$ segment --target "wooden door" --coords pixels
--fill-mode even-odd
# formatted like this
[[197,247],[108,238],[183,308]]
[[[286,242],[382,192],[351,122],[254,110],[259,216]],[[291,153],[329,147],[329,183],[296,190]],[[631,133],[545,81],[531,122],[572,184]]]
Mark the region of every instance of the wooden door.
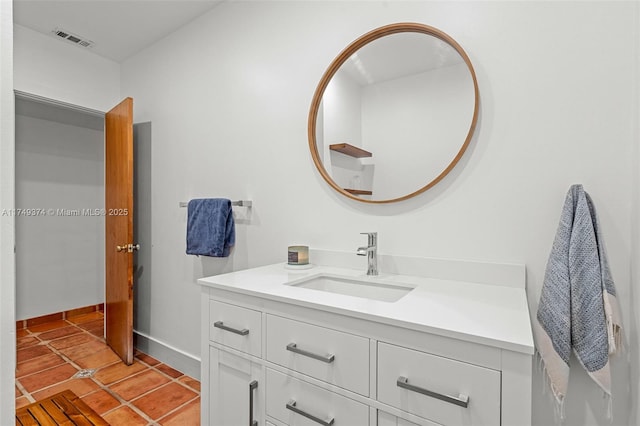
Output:
[[106,288],[105,311],[105,333],[107,343],[128,366],[133,363],[133,252],[136,248],[133,240],[133,98],[126,98],[105,115],[105,262]]

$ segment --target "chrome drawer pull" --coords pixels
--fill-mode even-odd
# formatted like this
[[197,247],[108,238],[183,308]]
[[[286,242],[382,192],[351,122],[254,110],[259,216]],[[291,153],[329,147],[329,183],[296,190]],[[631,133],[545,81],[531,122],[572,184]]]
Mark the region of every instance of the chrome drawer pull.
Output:
[[397,380],[397,386],[405,389],[426,395],[437,399],[457,405],[466,408],[468,407],[469,397],[465,395],[461,394],[457,397],[445,395],[428,390],[408,383],[408,378],[400,376]]
[[320,424],[324,426],[331,426],[334,422],[334,418],[329,419],[327,420],[323,420],[296,407],[297,402],[295,400],[291,400],[286,404],[286,408],[311,420]]
[[224,325],[223,321],[218,321],[214,323],[214,327],[240,335],[244,336],[249,334],[249,330],[247,329],[238,330]]
[[259,421],[255,420],[254,421],[253,404],[254,406],[253,399],[254,401],[253,395],[253,391],[258,388],[258,383],[255,379],[253,381],[249,383],[249,415],[250,413],[249,422],[249,426],[257,426]]
[[289,343],[286,347],[287,350],[301,355],[305,356],[328,363],[332,363],[335,359],[335,355],[331,354],[324,355],[320,355],[310,352],[297,348],[297,343]]

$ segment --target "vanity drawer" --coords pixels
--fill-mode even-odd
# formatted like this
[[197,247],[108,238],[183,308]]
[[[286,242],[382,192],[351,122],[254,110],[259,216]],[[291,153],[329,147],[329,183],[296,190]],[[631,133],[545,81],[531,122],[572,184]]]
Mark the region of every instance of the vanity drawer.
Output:
[[266,328],[267,332],[266,355],[267,360],[299,372],[366,396],[369,396],[369,339],[354,335],[276,316],[268,315]]
[[358,402],[270,369],[266,370],[266,414],[290,426],[305,425],[331,424],[335,426],[342,426],[369,425],[369,407]]
[[[450,359],[379,342],[378,347],[378,363],[377,370],[378,378],[377,397],[379,401],[445,425],[500,425],[501,372]],[[464,401],[468,397],[466,408]]]
[[210,340],[221,344],[244,352],[259,357],[261,356],[261,312],[229,304],[211,300],[209,308],[209,334]]

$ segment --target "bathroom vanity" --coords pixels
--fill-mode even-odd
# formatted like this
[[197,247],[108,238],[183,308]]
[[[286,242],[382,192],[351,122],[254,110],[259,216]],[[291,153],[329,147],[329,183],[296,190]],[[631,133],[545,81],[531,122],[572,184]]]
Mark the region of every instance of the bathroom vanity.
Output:
[[365,274],[366,264],[352,253],[311,250],[312,268],[289,269],[282,263],[199,279],[202,289],[202,425],[368,425],[372,426],[411,425],[527,425],[531,423],[531,372],[534,349],[525,289],[525,266],[387,256],[379,256],[380,276],[372,277]]

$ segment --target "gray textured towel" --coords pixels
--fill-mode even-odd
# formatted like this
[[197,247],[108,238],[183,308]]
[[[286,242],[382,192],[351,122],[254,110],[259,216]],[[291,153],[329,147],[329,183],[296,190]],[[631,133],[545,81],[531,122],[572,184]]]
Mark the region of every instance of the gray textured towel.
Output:
[[569,362],[572,349],[593,380],[600,386],[607,396],[611,396],[611,383],[609,363],[609,355],[615,353],[620,346],[621,324],[614,283],[611,275],[593,202],[581,185],[573,185],[567,193],[560,221],[548,261],[536,319],[533,326],[538,351],[542,359],[554,395],[561,408],[566,394],[569,376]]

